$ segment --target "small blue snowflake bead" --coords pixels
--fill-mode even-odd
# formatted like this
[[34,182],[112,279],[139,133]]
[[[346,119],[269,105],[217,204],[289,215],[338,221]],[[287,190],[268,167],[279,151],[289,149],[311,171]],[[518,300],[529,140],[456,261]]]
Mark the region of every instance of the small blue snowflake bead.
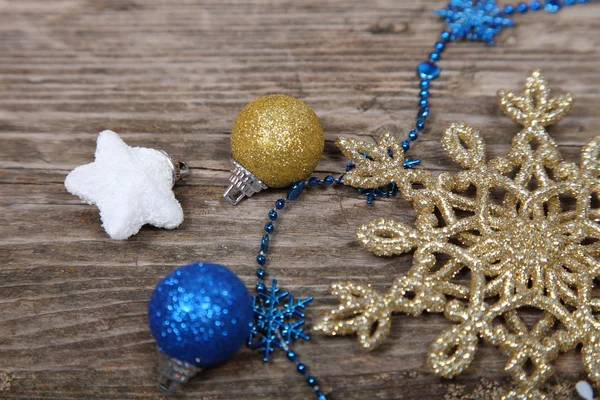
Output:
[[221,265],[209,263],[193,263],[172,271],[158,283],[152,294],[148,308],[148,319],[151,331],[158,345],[159,349],[170,357],[204,368],[224,362],[236,352],[250,332],[250,324],[253,319],[252,299],[243,283],[232,271]]
[[418,75],[424,80],[432,80],[438,77],[441,71],[439,66],[433,63],[429,62],[423,62],[418,65],[417,70]]

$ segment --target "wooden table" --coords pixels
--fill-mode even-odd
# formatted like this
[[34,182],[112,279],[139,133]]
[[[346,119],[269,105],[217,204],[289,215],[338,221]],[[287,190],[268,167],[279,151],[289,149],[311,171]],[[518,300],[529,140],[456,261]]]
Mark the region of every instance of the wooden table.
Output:
[[[340,135],[373,140],[377,127],[394,121],[405,133],[413,122],[417,107],[415,67],[429,52],[444,24],[431,12],[444,1],[269,0],[54,0],[0,0],[0,370],[12,381],[10,391],[0,391],[0,398],[26,399],[161,398],[156,388],[155,345],[147,327],[146,310],[150,293],[158,280],[174,267],[199,259],[222,263],[234,270],[248,285],[253,285],[254,260],[268,209],[285,191],[268,190],[233,208],[221,198],[229,172],[229,131],[239,110],[257,95],[279,92],[301,98],[316,110],[326,133],[326,148],[317,175],[343,171],[346,162],[334,144]],[[494,92],[501,87],[519,92],[528,73],[540,67],[557,93],[571,91],[577,99],[572,115],[550,130],[568,161],[577,161],[580,147],[598,134],[600,98],[600,3],[568,8],[555,15],[540,13],[514,16],[519,26],[500,33],[495,48],[472,42],[453,45],[443,54],[442,75],[432,86],[432,113],[428,126],[410,154],[423,160],[422,166],[437,171],[458,171],[440,147],[441,132],[450,121],[463,120],[482,131],[490,155],[504,154],[518,128],[497,106]],[[346,279],[368,282],[381,289],[410,266],[410,256],[378,258],[360,248],[353,237],[357,227],[378,216],[391,216],[411,224],[415,216],[410,204],[397,198],[378,201],[371,207],[349,186],[312,190],[281,215],[272,244],[270,275],[298,296],[314,296],[307,320],[309,327],[337,302],[328,292],[329,283]],[[373,353],[360,352],[355,337],[331,338],[315,335],[312,341],[294,346],[333,399],[418,399],[493,398],[485,392],[510,382],[503,369],[506,358],[491,346],[483,345],[470,369],[455,380],[439,379],[424,367],[427,347],[449,323],[441,315],[395,316],[389,339]],[[98,211],[65,191],[63,179],[75,166],[92,161],[97,133],[105,128],[119,132],[128,144],[162,149],[189,162],[193,175],[174,190],[185,211],[185,222],[175,232],[146,227],[128,241],[111,241],[100,226]],[[181,397],[211,399],[310,399],[314,396],[282,353],[265,365],[258,354],[244,348],[230,362],[205,372],[188,384]],[[585,376],[578,353],[561,355],[552,385],[570,385]]]

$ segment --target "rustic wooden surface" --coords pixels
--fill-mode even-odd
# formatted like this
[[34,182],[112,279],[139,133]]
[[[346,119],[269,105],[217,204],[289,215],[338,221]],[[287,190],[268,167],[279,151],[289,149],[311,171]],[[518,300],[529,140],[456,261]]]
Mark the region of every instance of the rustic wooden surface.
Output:
[[[254,258],[268,208],[283,192],[268,190],[234,208],[220,198],[228,176],[228,133],[236,115],[245,103],[260,95],[279,92],[302,98],[313,107],[325,127],[327,146],[317,173],[343,172],[345,162],[333,143],[341,135],[371,139],[376,128],[391,121],[408,130],[417,110],[415,66],[429,51],[443,25],[431,12],[444,1],[271,0],[54,0],[0,0],[0,369],[12,379],[10,391],[0,391],[0,398],[80,399],[85,398],[161,398],[156,388],[155,349],[146,321],[146,303],[156,282],[174,267],[198,259],[226,264],[252,286]],[[517,16],[518,28],[504,30],[493,49],[477,42],[452,45],[444,55],[442,76],[433,84],[430,125],[410,153],[421,158],[426,169],[457,170],[443,154],[439,141],[443,129],[450,121],[463,120],[482,130],[491,154],[504,153],[518,127],[498,110],[494,92],[501,87],[519,90],[530,71],[541,68],[557,92],[571,91],[578,99],[571,116],[550,130],[568,160],[576,161],[580,146],[599,133],[600,81],[600,3],[566,9],[556,15],[542,13]],[[297,295],[316,298],[309,310],[309,326],[336,301],[327,293],[328,284],[346,278],[385,287],[394,276],[408,269],[410,257],[378,259],[355,245],[354,229],[377,216],[392,216],[410,223],[414,216],[408,204],[398,199],[379,201],[371,208],[349,187],[313,190],[281,215],[274,238],[269,272]],[[395,315],[390,336],[379,349],[367,355],[359,350],[356,339],[316,337],[295,347],[333,399],[441,399],[456,392],[468,393],[485,379],[506,385],[505,358],[485,344],[468,372],[451,381],[433,376],[423,365],[428,344],[449,324],[439,315],[415,317]],[[62,182],[73,167],[93,160],[96,136],[103,128],[118,131],[129,144],[161,148],[190,162],[194,175],[174,190],[185,211],[185,223],[174,232],[147,227],[129,241],[111,241],[101,229],[97,210],[68,194]],[[189,384],[180,397],[211,399],[310,399],[314,396],[281,353],[265,366],[258,355],[244,348],[230,362],[206,372]],[[557,363],[558,377],[551,382],[573,382],[585,376],[577,353],[563,355]]]

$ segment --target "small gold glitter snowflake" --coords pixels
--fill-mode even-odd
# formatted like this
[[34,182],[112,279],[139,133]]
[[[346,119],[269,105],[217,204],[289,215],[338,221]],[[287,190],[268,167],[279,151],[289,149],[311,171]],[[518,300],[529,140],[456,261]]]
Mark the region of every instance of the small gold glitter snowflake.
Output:
[[[515,136],[507,155],[486,161],[484,140],[476,130],[462,123],[452,124],[442,137],[446,153],[464,169],[455,175],[445,172],[435,178],[429,171],[403,169],[403,154],[399,141],[386,131],[377,145],[341,138],[338,144],[341,150],[357,167],[344,177],[345,184],[370,189],[395,181],[404,199],[412,202],[417,215],[414,228],[392,220],[376,220],[360,228],[356,237],[366,249],[380,256],[389,256],[414,251],[412,267],[406,275],[397,278],[387,293],[379,293],[368,285],[353,283],[335,283],[331,290],[342,304],[330,313],[314,328],[330,335],[357,334],[362,347],[367,350],[375,349],[386,337],[390,329],[392,311],[418,315],[425,311],[440,313],[456,324],[443,332],[429,349],[427,363],[435,373],[450,378],[464,371],[474,359],[480,338],[498,347],[509,359],[505,367],[516,383],[504,399],[542,399],[548,397],[540,388],[553,372],[552,362],[560,354],[580,345],[586,370],[592,380],[600,384],[600,323],[594,314],[600,310],[600,298],[592,297],[593,279],[600,277],[600,209],[591,204],[600,191],[600,136],[583,148],[580,166],[563,161],[555,143],[543,128],[567,116],[573,101],[571,94],[552,98],[545,80],[537,70],[528,78],[523,96],[500,90],[498,96],[502,110],[525,128]],[[525,323],[523,308],[538,309],[542,315],[531,328]],[[466,273],[468,283],[457,277]]]

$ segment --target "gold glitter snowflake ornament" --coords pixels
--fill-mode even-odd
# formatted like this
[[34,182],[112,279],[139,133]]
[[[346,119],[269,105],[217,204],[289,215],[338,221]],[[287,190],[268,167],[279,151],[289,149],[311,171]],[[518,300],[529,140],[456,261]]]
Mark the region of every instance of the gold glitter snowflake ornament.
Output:
[[[342,151],[357,167],[345,176],[345,183],[362,188],[377,187],[392,181],[397,184],[404,199],[411,201],[418,215],[414,228],[392,220],[376,220],[360,228],[356,237],[366,249],[380,256],[389,256],[414,251],[412,267],[406,275],[397,278],[387,293],[379,293],[368,285],[352,283],[336,283],[331,291],[342,302],[314,328],[330,335],[357,334],[362,347],[367,350],[375,349],[386,337],[390,329],[392,311],[419,316],[423,311],[441,313],[455,325],[441,333],[428,352],[427,364],[435,373],[450,378],[464,371],[474,359],[480,338],[497,347],[509,358],[505,368],[516,383],[505,399],[547,399],[541,388],[553,372],[552,362],[561,353],[582,345],[583,362],[590,378],[600,385],[600,323],[594,315],[600,308],[600,299],[592,296],[593,280],[600,277],[600,224],[600,209],[592,206],[592,198],[600,192],[600,136],[583,148],[580,166],[563,161],[555,143],[543,128],[568,115],[573,99],[568,95],[552,98],[545,79],[536,71],[528,78],[523,96],[500,90],[498,97],[502,110],[525,128],[515,136],[507,155],[486,161],[484,140],[476,130],[462,123],[452,124],[444,134],[443,144],[450,157],[464,169],[457,174],[443,173],[436,177],[426,170],[404,170],[400,143],[389,133],[383,133],[377,146],[345,138],[338,141]],[[538,309],[542,315],[532,327],[526,325],[523,312],[524,307]],[[468,277],[468,283],[458,278],[459,273]]]

